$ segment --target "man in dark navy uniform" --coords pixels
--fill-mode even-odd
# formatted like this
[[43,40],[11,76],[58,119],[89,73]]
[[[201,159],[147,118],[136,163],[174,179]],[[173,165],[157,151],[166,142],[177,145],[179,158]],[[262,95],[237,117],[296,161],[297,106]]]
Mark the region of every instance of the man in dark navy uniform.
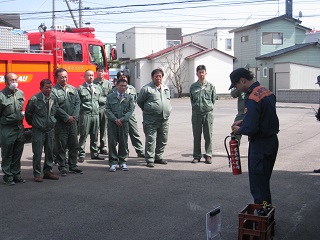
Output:
[[278,139],[277,134],[279,131],[279,121],[276,112],[276,97],[271,91],[260,85],[260,83],[253,80],[253,73],[244,68],[240,68],[233,71],[230,75],[231,85],[229,90],[234,87],[239,91],[246,92],[245,99],[245,115],[243,120],[234,122],[231,127],[233,132],[236,134],[247,135],[249,138],[248,163],[250,190],[256,204],[262,204],[265,200],[268,204],[272,204],[270,188],[270,180],[278,150]]

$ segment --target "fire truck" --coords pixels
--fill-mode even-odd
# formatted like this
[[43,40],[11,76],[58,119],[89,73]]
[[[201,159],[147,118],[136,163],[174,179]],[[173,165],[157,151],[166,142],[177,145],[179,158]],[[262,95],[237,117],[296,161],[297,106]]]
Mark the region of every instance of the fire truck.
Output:
[[[106,79],[109,79],[108,64],[103,42],[95,38],[94,32],[94,28],[70,28],[58,30],[48,30],[39,28],[39,32],[26,33],[20,30],[15,30],[9,27],[0,27],[0,90],[5,87],[4,75],[8,72],[14,72],[18,77],[19,88],[25,93],[25,104],[35,93],[39,92],[40,82],[43,79],[50,79],[55,86],[54,71],[58,68],[65,68],[68,72],[68,83],[76,87],[84,83],[84,72],[89,69],[95,72],[97,66],[102,66],[106,68],[107,72]],[[25,130],[31,127],[24,121]]]

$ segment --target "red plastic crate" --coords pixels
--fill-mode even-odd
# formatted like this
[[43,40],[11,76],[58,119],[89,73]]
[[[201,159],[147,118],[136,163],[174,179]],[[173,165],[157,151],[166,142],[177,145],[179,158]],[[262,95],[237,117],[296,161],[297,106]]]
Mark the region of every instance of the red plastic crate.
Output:
[[275,212],[275,208],[271,206],[271,211],[265,216],[259,216],[255,210],[263,208],[258,204],[248,204],[239,214],[239,223],[238,236],[238,240],[272,240],[274,235],[274,229],[275,221],[274,216]]

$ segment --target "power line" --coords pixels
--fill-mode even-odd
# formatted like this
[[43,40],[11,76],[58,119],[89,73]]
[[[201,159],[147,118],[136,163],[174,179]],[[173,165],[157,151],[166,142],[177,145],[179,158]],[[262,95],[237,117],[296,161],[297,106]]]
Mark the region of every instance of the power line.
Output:
[[[80,9],[83,11],[107,10],[114,9],[136,7],[141,7],[160,6],[176,4],[197,3],[211,2],[216,0],[184,0],[186,1],[167,2],[163,3],[145,4],[139,4],[129,5],[117,6],[93,8],[87,8],[87,7]],[[225,3],[225,2],[221,3],[217,3],[209,6],[215,6],[217,7],[222,6],[228,6],[244,4],[268,3],[272,2],[276,2],[278,0],[258,0],[252,1],[247,0],[243,1],[238,1]],[[173,7],[157,10],[159,9],[154,9],[142,10],[145,11],[153,11],[172,10],[188,8],[203,7],[207,7],[208,5],[204,6],[186,6],[179,8],[171,8]],[[45,11],[43,12],[25,12],[19,13],[22,15],[46,14],[52,14],[53,11]],[[129,10],[125,11],[117,11],[116,13],[119,14],[137,12],[141,12],[138,10],[135,11]],[[62,13],[69,12],[69,10],[56,10],[55,13]],[[115,11],[114,13],[107,13],[110,14],[115,14]]]

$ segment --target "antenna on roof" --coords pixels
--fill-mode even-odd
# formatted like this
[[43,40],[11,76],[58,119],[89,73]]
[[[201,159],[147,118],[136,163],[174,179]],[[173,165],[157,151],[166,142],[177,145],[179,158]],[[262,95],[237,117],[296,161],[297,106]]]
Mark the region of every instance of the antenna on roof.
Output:
[[303,17],[302,11],[299,11],[299,19]]
[[248,16],[248,17],[245,21],[241,27],[243,27],[247,21],[251,18],[252,15]]

